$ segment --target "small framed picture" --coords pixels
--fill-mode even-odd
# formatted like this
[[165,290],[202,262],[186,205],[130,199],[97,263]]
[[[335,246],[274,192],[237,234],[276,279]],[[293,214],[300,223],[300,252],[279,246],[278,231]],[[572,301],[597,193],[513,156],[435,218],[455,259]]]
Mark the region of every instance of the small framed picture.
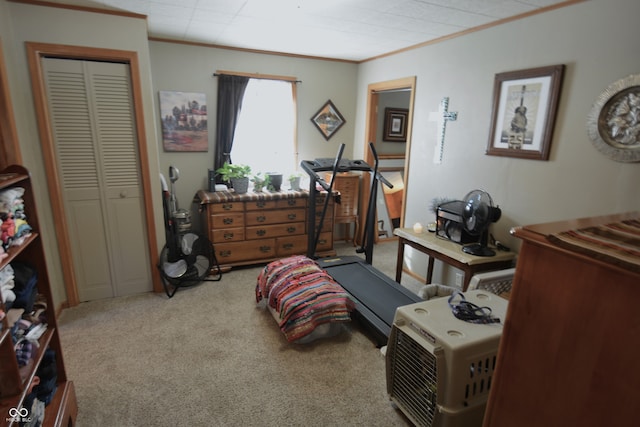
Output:
[[314,115],[311,120],[327,141],[347,122],[332,102],[331,100],[328,100]]
[[557,65],[502,73],[496,74],[494,82],[493,107],[491,122],[491,131],[486,154],[491,155],[513,157],[538,160],[548,160],[564,70],[565,65]]
[[383,141],[392,142],[406,142],[407,138],[407,125],[408,109],[396,108],[385,108],[385,119],[383,129]]

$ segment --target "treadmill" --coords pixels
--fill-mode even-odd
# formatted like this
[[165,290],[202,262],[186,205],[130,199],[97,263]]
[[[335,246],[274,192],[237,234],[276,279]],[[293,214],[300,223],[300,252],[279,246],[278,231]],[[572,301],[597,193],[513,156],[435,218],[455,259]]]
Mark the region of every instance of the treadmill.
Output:
[[[361,159],[353,161],[341,158],[345,144],[341,145],[335,159],[327,158],[301,162],[301,167],[310,177],[309,191],[308,240],[307,256],[313,259],[351,295],[355,305],[355,314],[372,335],[378,346],[386,345],[391,329],[397,307],[423,301],[422,299],[372,266],[375,226],[377,191],[379,181],[390,188],[394,187],[378,172],[378,158],[374,145],[369,143],[375,162],[373,168]],[[318,173],[332,171],[332,178],[340,172],[355,171],[369,172],[371,176],[370,196],[366,214],[365,229],[363,244],[355,252],[365,254],[364,258],[353,256],[318,258],[315,253],[333,188],[333,179],[328,184]],[[319,220],[316,225],[316,217],[318,185],[328,192]]]

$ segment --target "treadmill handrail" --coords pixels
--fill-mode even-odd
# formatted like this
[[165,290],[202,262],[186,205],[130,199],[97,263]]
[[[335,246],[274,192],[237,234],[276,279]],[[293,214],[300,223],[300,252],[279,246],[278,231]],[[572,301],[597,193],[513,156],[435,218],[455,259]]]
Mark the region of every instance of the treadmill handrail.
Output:
[[314,168],[313,170],[310,164],[310,161],[302,161],[301,166],[314,181],[318,183],[322,186],[324,190],[329,191],[330,185],[329,183],[328,183],[319,175],[318,174]]

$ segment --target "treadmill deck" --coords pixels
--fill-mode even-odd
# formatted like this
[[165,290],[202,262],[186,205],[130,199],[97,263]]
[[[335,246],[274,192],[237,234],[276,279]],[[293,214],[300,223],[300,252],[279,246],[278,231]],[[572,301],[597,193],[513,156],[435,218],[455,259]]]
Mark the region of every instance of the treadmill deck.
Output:
[[355,299],[356,309],[366,321],[370,323],[378,334],[388,338],[397,308],[406,305],[422,301],[422,299],[358,257],[352,256],[319,259],[317,263],[330,275]]

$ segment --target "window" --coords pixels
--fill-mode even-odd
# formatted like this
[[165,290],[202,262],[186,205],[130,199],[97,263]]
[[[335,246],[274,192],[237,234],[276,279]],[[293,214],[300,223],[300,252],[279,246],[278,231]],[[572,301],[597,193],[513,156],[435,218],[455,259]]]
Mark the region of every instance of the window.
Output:
[[249,81],[244,95],[242,107],[236,128],[231,157],[233,162],[237,164],[241,163],[250,165],[253,173],[262,172],[279,172],[285,175],[297,170],[297,153],[295,141],[296,118],[293,82],[279,80],[253,79]]

